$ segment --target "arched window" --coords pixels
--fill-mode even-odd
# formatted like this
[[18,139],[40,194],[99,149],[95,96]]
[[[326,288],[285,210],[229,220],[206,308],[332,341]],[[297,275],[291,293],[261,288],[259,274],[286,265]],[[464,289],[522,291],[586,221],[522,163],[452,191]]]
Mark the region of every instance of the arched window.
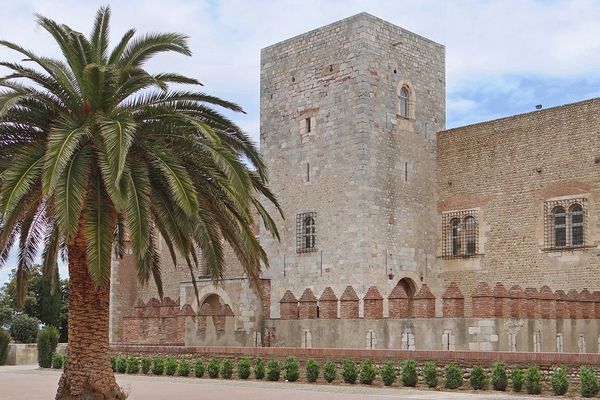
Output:
[[580,246],[584,244],[584,230],[583,209],[581,205],[576,204],[571,207],[570,211],[571,219],[571,237],[573,246]]
[[452,246],[452,255],[456,256],[461,254],[461,228],[460,219],[456,218],[451,221],[451,226],[452,234],[451,232]]
[[316,230],[317,212],[304,212],[296,215],[296,247],[297,253],[307,253],[316,251]]
[[409,116],[409,91],[407,87],[403,86],[400,91],[399,100],[400,100],[400,104],[399,113],[401,117],[408,118]]
[[314,217],[309,216],[304,219],[304,248],[308,250],[315,248],[316,236],[316,227]]
[[474,255],[476,252],[476,222],[474,217],[469,216],[464,219],[465,235],[464,233],[466,244],[466,255]]
[[554,247],[562,247],[566,246],[566,216],[565,209],[559,206],[553,209],[554,223]]

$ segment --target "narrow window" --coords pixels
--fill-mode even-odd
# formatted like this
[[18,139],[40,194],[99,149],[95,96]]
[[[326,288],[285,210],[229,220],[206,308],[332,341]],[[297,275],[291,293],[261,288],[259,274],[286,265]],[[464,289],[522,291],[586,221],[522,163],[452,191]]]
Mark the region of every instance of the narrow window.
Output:
[[553,212],[554,218],[554,243],[555,247],[562,247],[566,246],[566,216],[565,209],[559,206],[555,208]]
[[461,227],[460,219],[456,218],[451,221],[451,228],[452,232],[451,236],[452,242],[452,256],[456,256],[461,254],[461,239],[460,235]]
[[584,234],[583,213],[583,209],[581,205],[575,204],[571,209],[571,224],[572,246],[582,246],[584,243]]
[[406,161],[404,164],[404,174],[405,182],[409,181],[408,180],[408,164]]
[[305,120],[306,128],[306,132],[309,133],[311,132],[311,120],[310,118],[306,118]]
[[305,218],[304,222],[305,236],[305,248],[308,249],[313,249],[315,246],[315,222],[313,218],[309,216]]
[[476,222],[474,217],[469,216],[464,219],[465,230],[466,252],[467,255],[474,255],[476,252]]
[[316,212],[308,212],[306,213],[297,214],[296,218],[297,228],[296,247],[298,253],[312,252],[316,251]]
[[406,87],[402,87],[400,91],[400,115],[401,117],[408,118],[409,114],[409,93],[407,88]]
[[310,165],[307,161],[306,168],[306,182],[309,182],[310,180]]

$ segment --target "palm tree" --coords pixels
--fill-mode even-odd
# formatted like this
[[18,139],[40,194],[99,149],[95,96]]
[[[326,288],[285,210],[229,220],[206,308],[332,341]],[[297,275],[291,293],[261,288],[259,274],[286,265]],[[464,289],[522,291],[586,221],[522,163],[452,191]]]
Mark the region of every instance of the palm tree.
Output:
[[241,112],[239,105],[194,90],[172,89],[201,85],[197,80],[175,73],[152,74],[143,69],[145,62],[158,53],[169,51],[190,56],[186,37],[177,33],[149,34],[134,38],[134,30],[129,30],[110,52],[108,46],[110,9],[100,8],[89,37],[42,16],[37,17],[38,24],[53,36],[65,61],[39,56],[16,44],[2,40],[0,44],[25,56],[22,63],[0,62],[11,74],[0,79],[0,259],[5,262],[12,244],[18,247],[18,286],[22,297],[24,281],[39,249],[43,248],[43,273],[51,279],[58,256],[67,257],[70,282],[69,357],[59,384],[57,399],[91,398],[122,399],[125,395],[116,383],[109,361],[108,322],[111,253],[122,256],[126,234],[137,260],[137,275],[142,284],[154,279],[161,296],[160,263],[156,242],[162,237],[175,263],[178,256],[184,259],[193,278],[198,262],[196,254],[200,250],[212,278],[218,282],[223,272],[223,239],[232,247],[251,281],[257,283],[261,264],[268,265],[266,254],[251,231],[254,215],[259,215],[267,229],[278,238],[277,228],[259,199],[266,199],[277,206],[276,200],[267,187],[266,169],[256,148],[239,127],[216,110],[214,106]]

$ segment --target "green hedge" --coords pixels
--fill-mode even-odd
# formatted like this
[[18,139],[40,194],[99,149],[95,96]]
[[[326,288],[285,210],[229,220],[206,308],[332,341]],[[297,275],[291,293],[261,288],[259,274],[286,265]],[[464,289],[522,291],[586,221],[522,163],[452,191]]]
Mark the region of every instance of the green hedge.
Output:
[[41,368],[50,368],[52,365],[52,355],[56,352],[56,348],[59,340],[60,334],[57,328],[53,326],[47,326],[38,332],[37,337],[37,343],[38,363]]
[[8,347],[10,340],[10,335],[6,332],[0,329],[0,365],[4,365],[5,364],[8,353]]

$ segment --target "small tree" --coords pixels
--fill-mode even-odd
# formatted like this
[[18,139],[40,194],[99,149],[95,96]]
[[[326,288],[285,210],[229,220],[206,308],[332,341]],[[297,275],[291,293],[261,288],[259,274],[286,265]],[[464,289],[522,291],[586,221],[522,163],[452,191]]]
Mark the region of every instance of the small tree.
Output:
[[354,384],[356,381],[358,374],[357,368],[355,363],[349,359],[344,359],[342,365],[342,369],[341,374],[343,379],[345,383]]
[[287,357],[284,363],[283,370],[284,368],[284,379],[290,382],[294,382],[298,380],[299,376],[299,363],[295,357]]
[[508,376],[505,364],[501,362],[497,362],[493,364],[491,372],[491,383],[494,390],[501,391],[505,391],[507,387],[508,383]]
[[177,370],[177,375],[184,377],[185,377],[189,376],[190,370],[190,364],[188,360],[184,359],[179,362]]
[[237,366],[237,373],[239,378],[244,380],[249,378],[251,372],[250,361],[248,358],[244,357],[238,361]]
[[37,341],[38,363],[41,368],[50,368],[52,364],[52,355],[55,353],[58,342],[60,335],[58,329],[53,326],[48,326],[38,332],[37,337]]
[[319,364],[313,359],[309,359],[306,364],[306,377],[308,382],[312,383],[316,382],[319,376],[320,368]]
[[444,386],[449,389],[457,389],[463,385],[463,374],[461,368],[455,363],[451,363],[446,366],[445,371],[445,379]]
[[210,358],[208,363],[207,370],[208,376],[213,379],[218,377],[219,375],[220,365],[219,361],[216,358],[212,357],[214,358]]
[[433,388],[437,387],[438,383],[438,373],[436,364],[433,362],[427,362],[423,367],[423,375],[425,383],[428,387]]
[[520,392],[522,389],[524,378],[522,369],[518,368],[514,368],[511,372],[511,378],[513,391],[518,392]]
[[359,376],[359,382],[362,384],[371,385],[375,379],[377,374],[376,368],[370,360],[364,360],[361,365]]
[[197,359],[194,365],[194,375],[198,378],[199,378],[203,377],[205,370],[205,368],[204,363],[202,359]]
[[403,386],[410,387],[415,387],[417,383],[418,379],[416,364],[415,360],[405,360],[401,367],[401,379]]
[[221,377],[227,379],[231,379],[231,378],[233,374],[233,365],[231,360],[226,358],[221,364],[220,373]]
[[385,386],[390,386],[395,382],[397,375],[396,369],[394,365],[391,361],[387,361],[381,366],[380,371],[380,375],[383,382]]
[[268,363],[266,367],[266,375],[268,380],[271,381],[278,381],[280,378],[280,365],[279,361],[275,359],[271,359]]
[[265,375],[265,367],[263,359],[259,357],[260,358],[257,358],[255,363],[254,370],[255,379],[260,380],[264,379]]
[[540,394],[542,390],[542,381],[543,377],[539,368],[536,364],[528,368],[525,378],[525,382],[528,394]]
[[333,382],[337,377],[337,368],[335,363],[331,360],[328,360],[324,363],[323,368],[323,376],[326,382],[329,383]]
[[555,394],[560,396],[565,394],[567,392],[569,385],[569,379],[567,373],[567,369],[565,366],[561,366],[555,370],[551,380],[552,389]]
[[595,373],[592,369],[588,367],[582,366],[579,371],[580,385],[580,390],[582,397],[593,397],[597,395],[599,391],[599,386],[597,377]]
[[36,339],[40,322],[39,320],[28,315],[24,314],[19,314],[13,318],[10,328],[11,335],[16,342],[21,343],[34,343]]
[[487,384],[487,375],[484,369],[479,365],[473,366],[469,380],[471,387],[475,390],[481,390],[486,388]]

